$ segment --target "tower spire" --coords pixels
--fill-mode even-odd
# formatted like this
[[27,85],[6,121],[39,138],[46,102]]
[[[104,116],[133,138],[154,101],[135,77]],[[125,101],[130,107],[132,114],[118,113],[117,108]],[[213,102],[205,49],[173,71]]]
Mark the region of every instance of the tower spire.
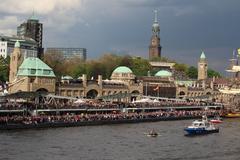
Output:
[[152,29],[153,35],[158,36],[159,36],[160,29],[160,25],[159,25],[157,17],[157,12],[159,11],[155,10],[154,11],[155,15],[154,20],[154,24],[153,22]]
[[158,22],[157,15],[158,12],[155,8],[154,12],[155,14],[155,18],[154,22],[157,23]]
[[160,32],[160,26],[158,22],[157,12],[159,11],[155,10],[154,11],[154,21],[152,25],[152,33],[151,42],[149,48],[149,58],[150,60],[154,58],[155,57],[161,57],[161,53],[160,38],[159,34]]

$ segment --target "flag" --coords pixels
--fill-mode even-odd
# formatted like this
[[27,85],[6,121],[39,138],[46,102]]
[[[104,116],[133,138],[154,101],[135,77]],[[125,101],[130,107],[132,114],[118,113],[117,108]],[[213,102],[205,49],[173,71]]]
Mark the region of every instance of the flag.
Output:
[[156,91],[159,90],[159,85],[158,85],[152,90]]

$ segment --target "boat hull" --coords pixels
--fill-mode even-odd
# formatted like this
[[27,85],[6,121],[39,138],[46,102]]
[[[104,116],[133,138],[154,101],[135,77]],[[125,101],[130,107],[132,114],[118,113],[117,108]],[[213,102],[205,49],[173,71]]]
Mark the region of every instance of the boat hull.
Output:
[[219,129],[218,128],[209,130],[207,130],[204,128],[187,128],[183,129],[187,132],[187,135],[200,135],[214,133],[218,133],[219,131]]
[[221,120],[210,120],[210,122],[216,124],[224,122]]
[[240,113],[229,113],[224,116],[227,118],[240,118]]
[[149,134],[146,136],[151,137],[157,137],[159,135],[157,134]]

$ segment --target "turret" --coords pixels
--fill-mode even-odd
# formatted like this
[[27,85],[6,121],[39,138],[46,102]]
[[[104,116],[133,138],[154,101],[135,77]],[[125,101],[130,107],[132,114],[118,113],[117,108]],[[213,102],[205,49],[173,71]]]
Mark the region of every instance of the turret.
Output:
[[207,79],[207,73],[208,67],[206,57],[204,52],[202,52],[200,58],[199,62],[198,63],[198,80],[203,80]]
[[18,68],[22,62],[23,58],[22,58],[20,46],[20,42],[17,40],[15,43],[13,53],[11,53],[10,59],[10,63],[9,78],[9,82],[11,83],[16,79],[16,75],[18,70]]

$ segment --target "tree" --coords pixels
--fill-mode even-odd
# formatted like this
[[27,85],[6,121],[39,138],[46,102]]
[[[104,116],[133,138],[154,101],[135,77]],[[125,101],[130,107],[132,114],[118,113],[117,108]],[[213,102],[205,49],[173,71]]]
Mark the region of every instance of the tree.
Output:
[[9,77],[9,72],[10,58],[8,55],[7,58],[4,59],[1,55],[0,57],[0,81],[4,82],[8,81]]
[[64,70],[65,74],[73,77],[74,78],[78,78],[80,75],[85,74],[86,70],[85,72],[85,62],[81,59],[79,57],[76,57],[72,58],[64,60],[64,62],[63,62],[65,67]]
[[81,76],[82,74],[86,74],[86,66],[87,66],[85,62],[83,62],[79,64],[76,66],[77,67],[73,69],[72,74],[71,76],[75,78],[77,78]]
[[135,75],[138,76],[146,76],[148,71],[150,70],[150,65],[148,60],[140,58],[134,58],[133,60],[132,69]]
[[102,62],[101,64],[99,61],[91,60],[92,61],[88,61],[86,65],[86,73],[89,78],[93,77],[94,78],[96,79],[98,76],[98,75],[102,75],[104,78],[106,75],[106,71],[105,73],[106,69],[105,67]]
[[197,79],[198,75],[198,71],[196,67],[192,66],[190,66],[187,70],[186,74],[187,74],[188,77],[193,79]]
[[208,69],[207,73],[209,78],[216,77],[221,77],[221,74],[218,72],[212,69]]
[[59,78],[63,75],[67,74],[65,70],[66,68],[65,64],[64,66],[65,60],[63,54],[60,52],[46,52],[44,55],[44,62],[50,66],[54,71],[54,72],[58,79]]
[[175,63],[174,67],[176,71],[178,71],[186,73],[188,69],[188,66],[185,64]]
[[103,75],[103,78],[110,78],[111,75],[113,71],[116,67],[120,66],[122,61],[122,57],[111,53],[105,53],[102,57],[101,56],[99,60],[98,60],[101,65],[102,63],[102,69],[104,69],[102,77]]

